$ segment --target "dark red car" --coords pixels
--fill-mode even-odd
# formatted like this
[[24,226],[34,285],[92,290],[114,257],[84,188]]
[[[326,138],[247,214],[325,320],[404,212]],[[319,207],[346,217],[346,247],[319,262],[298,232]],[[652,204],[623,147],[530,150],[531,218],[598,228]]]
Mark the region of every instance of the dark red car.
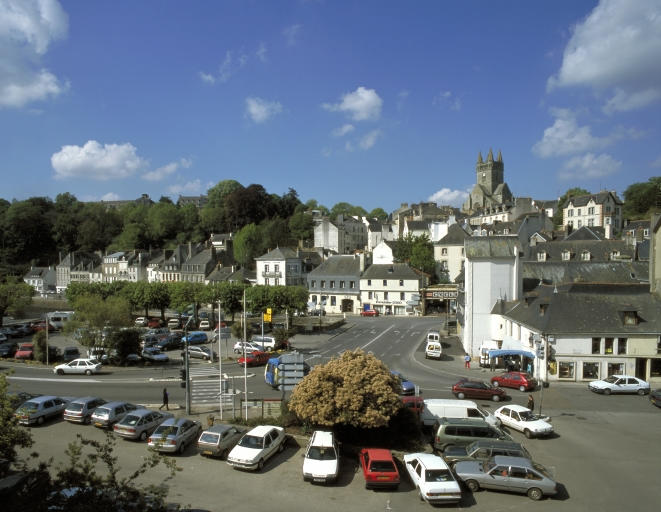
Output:
[[511,372],[506,372],[500,375],[495,376],[491,378],[491,382],[495,386],[507,387],[511,388],[518,389],[522,392],[535,389],[537,387],[537,383],[536,379],[526,372],[519,372],[513,371]]
[[404,407],[410,410],[419,418],[420,415],[424,406],[423,398],[420,396],[401,396],[400,398],[402,402]]
[[156,318],[151,318],[148,320],[147,327],[152,328],[157,328],[162,327],[162,323],[160,319]]
[[271,356],[268,352],[260,351],[254,351],[246,354],[245,359],[242,355],[238,360],[238,365],[244,365],[244,361],[247,366],[254,366],[265,365],[268,361]]
[[375,317],[379,315],[378,311],[370,309],[371,310],[362,310],[361,312],[361,316],[371,316]]
[[453,386],[452,391],[455,396],[459,399],[469,398],[488,399],[497,402],[507,397],[506,392],[502,389],[493,386],[481,381],[462,379]]
[[359,454],[359,458],[365,480],[365,489],[374,488],[390,487],[396,489],[400,482],[400,476],[397,467],[390,451],[386,449],[374,448],[363,448]]
[[[42,331],[46,329],[46,322],[44,321],[40,321],[31,324],[31,328],[33,332],[37,332]],[[54,332],[55,328],[52,324],[48,323],[48,332]]]
[[18,346],[18,350],[15,352],[14,357],[16,359],[30,359],[30,360],[34,358],[34,347],[32,343],[24,343]]

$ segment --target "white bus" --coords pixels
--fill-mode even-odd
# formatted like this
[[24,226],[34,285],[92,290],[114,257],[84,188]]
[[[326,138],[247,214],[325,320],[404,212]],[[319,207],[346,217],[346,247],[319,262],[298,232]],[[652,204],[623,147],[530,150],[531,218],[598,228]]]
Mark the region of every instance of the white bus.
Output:
[[61,330],[74,314],[74,311],[56,311],[47,313],[48,322],[57,330]]

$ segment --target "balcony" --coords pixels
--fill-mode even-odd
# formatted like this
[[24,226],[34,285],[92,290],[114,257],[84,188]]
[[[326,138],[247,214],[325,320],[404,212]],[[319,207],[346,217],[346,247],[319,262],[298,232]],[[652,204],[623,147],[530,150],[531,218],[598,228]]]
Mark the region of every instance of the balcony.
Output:
[[281,278],[282,276],[282,272],[278,271],[263,271],[261,275],[265,278]]

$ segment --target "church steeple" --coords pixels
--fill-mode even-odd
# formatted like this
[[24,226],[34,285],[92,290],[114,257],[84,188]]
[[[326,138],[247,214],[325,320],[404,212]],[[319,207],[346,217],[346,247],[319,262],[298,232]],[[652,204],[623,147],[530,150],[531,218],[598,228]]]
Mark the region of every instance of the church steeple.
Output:
[[483,163],[483,159],[481,154],[481,150],[480,152],[479,150],[477,163],[479,164]]
[[498,152],[497,161],[502,163],[503,159],[502,161],[502,154],[500,150]]
[[489,152],[487,158],[487,162],[493,162],[493,153],[491,148],[490,147]]

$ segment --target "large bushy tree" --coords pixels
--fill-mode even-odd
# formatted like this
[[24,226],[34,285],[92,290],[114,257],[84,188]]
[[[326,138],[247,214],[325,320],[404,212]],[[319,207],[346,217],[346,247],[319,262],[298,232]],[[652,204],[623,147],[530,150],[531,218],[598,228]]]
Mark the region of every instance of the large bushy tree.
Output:
[[624,214],[627,219],[632,220],[649,218],[651,213],[661,211],[661,177],[652,177],[647,182],[631,184],[624,192]]
[[0,280],[0,326],[2,326],[3,318],[6,314],[15,314],[19,313],[32,302],[33,288],[25,282],[20,281],[16,278],[10,276]]

